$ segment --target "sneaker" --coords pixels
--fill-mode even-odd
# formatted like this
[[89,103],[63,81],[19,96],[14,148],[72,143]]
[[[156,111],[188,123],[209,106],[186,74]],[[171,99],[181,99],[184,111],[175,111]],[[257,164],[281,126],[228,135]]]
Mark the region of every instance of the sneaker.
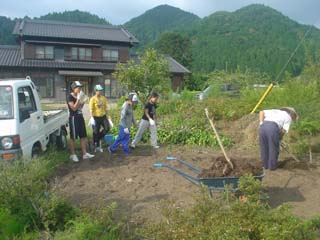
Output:
[[83,159],[89,159],[94,157],[96,155],[89,154],[91,153],[87,153],[83,155]]
[[135,149],[136,147],[136,145],[135,144],[131,144],[130,147],[130,148]]
[[161,147],[158,145],[153,146],[154,149],[157,149]]
[[107,150],[110,154],[114,152],[109,148],[111,147],[107,147]]
[[78,155],[72,154],[74,155],[70,155],[70,160],[74,162],[79,162],[79,160],[77,156]]
[[101,147],[96,147],[95,150],[95,152],[101,152],[102,154],[103,150]]

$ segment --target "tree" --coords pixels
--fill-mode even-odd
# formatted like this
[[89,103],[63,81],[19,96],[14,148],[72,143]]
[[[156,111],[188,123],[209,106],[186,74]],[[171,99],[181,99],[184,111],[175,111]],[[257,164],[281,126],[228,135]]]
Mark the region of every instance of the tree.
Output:
[[156,48],[160,53],[169,55],[179,62],[179,63],[188,68],[191,67],[192,61],[192,55],[191,42],[189,38],[182,35],[182,34],[174,32],[167,32],[162,34],[156,42],[155,44]]
[[198,91],[203,90],[209,77],[208,74],[202,73],[193,73],[193,74],[186,77],[184,83],[184,88],[187,88],[188,90],[195,91],[195,90]]
[[137,92],[142,102],[153,92],[155,91],[159,93],[165,93],[169,92],[171,84],[171,80],[169,76],[169,68],[168,61],[154,49],[148,49],[143,55],[138,57],[137,61],[131,60],[126,64],[117,64],[116,70],[113,75],[120,83],[122,87],[129,92],[133,90]]

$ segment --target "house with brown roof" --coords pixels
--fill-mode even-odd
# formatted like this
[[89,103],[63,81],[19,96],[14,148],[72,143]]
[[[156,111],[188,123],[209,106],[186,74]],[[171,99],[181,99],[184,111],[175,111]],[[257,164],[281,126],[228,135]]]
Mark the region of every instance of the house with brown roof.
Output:
[[[117,63],[126,63],[130,57],[130,49],[139,42],[130,32],[121,27],[89,24],[24,19],[17,22],[13,31],[19,45],[15,46],[0,45],[0,79],[13,78],[24,78],[29,75],[38,87],[42,98],[49,101],[65,101],[66,93],[69,89],[70,84],[74,81],[79,81],[83,83],[85,93],[91,97],[94,85],[99,84],[103,85],[105,89],[105,95],[110,98],[118,98],[121,94],[121,90],[116,79],[111,75],[115,70]],[[172,84],[173,90],[180,90],[182,86],[184,75],[191,72],[171,57],[167,57],[172,78]]]

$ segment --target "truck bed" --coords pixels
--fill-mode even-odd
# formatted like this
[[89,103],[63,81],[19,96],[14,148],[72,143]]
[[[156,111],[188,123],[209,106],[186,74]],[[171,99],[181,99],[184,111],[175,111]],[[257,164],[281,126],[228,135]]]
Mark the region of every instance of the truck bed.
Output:
[[45,124],[46,123],[52,119],[58,117],[58,115],[63,115],[67,114],[67,111],[65,110],[57,109],[55,110],[49,110],[43,111],[43,116]]
[[46,130],[47,134],[48,135],[60,129],[61,126],[69,124],[68,123],[68,114],[67,110],[63,110],[59,109],[60,110],[51,110],[43,111],[43,117]]

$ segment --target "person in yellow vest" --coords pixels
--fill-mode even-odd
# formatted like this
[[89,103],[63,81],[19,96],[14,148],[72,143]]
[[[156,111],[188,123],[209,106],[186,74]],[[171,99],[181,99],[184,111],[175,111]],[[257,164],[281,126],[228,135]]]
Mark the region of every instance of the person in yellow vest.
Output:
[[95,148],[95,152],[103,152],[101,140],[110,129],[110,127],[109,122],[107,118],[108,106],[106,97],[101,92],[105,89],[99,84],[97,85],[96,85],[94,89],[95,91],[95,95],[90,99],[89,106],[91,118],[90,120],[91,124],[93,127],[93,136]]

